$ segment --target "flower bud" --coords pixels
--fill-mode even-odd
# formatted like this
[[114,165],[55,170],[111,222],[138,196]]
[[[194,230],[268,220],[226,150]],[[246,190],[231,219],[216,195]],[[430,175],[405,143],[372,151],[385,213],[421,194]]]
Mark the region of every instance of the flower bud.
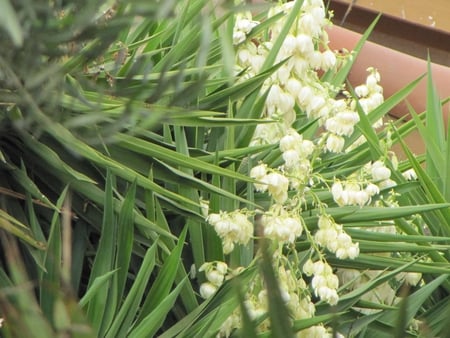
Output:
[[328,139],[327,137],[326,148],[327,150],[334,153],[341,153],[344,147],[345,141],[343,137],[333,134],[329,134]]
[[382,181],[390,178],[391,172],[388,168],[384,166],[384,164],[380,161],[375,161],[377,162],[373,163],[371,173],[372,173],[372,177],[374,181]]
[[314,264],[311,259],[308,259],[303,266],[303,272],[308,276],[312,276],[314,272]]
[[206,273],[205,274],[208,281],[217,286],[219,286],[223,283],[224,277],[224,275],[220,273],[216,270],[209,270],[211,271],[206,271]]
[[321,66],[323,70],[328,70],[336,66],[336,57],[334,53],[330,50],[326,50],[322,55],[322,66]]
[[218,288],[214,285],[211,283],[208,282],[206,283],[201,284],[200,289],[200,294],[202,298],[207,299],[214,295],[216,292]]
[[314,50],[314,45],[312,39],[309,35],[304,34],[300,34],[296,37],[297,43],[297,47],[298,51],[304,55],[308,55],[312,53]]

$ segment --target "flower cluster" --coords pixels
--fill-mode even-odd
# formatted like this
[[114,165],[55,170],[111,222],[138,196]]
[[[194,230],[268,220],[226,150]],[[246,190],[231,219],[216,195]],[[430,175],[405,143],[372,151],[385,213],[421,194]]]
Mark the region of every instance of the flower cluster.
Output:
[[226,263],[222,262],[207,262],[202,265],[199,269],[200,272],[204,271],[207,282],[203,283],[200,287],[200,295],[206,299],[211,297],[217,290],[222,284],[228,271],[228,267]]
[[[317,191],[331,192],[334,202],[339,206],[396,206],[395,193],[393,189],[386,200],[386,194],[380,195],[380,191],[396,184],[391,178],[391,167],[396,168],[392,154],[391,165],[387,165],[390,143],[386,141],[385,156],[329,184],[329,178],[320,171],[329,158],[334,159],[336,154],[351,149],[364,141],[363,137],[349,146],[345,143],[353,134],[362,114],[368,114],[384,102],[383,90],[380,84],[380,74],[373,68],[369,68],[366,82],[355,88],[355,97],[350,96],[344,86],[337,88],[320,78],[320,74],[329,71],[335,71],[353,57],[350,53],[342,55],[329,50],[328,37],[325,28],[330,23],[322,0],[303,0],[302,6],[289,31],[280,45],[279,39],[288,15],[296,2],[275,5],[269,12],[268,17],[280,16],[264,34],[253,29],[259,24],[249,12],[237,15],[232,38],[236,49],[236,72],[239,76],[237,81],[245,81],[260,73],[268,55],[273,55],[273,45],[279,45],[274,61],[279,67],[265,80],[259,94],[265,101],[262,116],[270,122],[257,125],[250,145],[269,144],[278,144],[281,157],[268,166],[261,154],[255,155],[252,163],[258,163],[250,169],[249,175],[254,181],[255,190],[270,196],[263,209],[254,211],[256,234],[271,241],[273,252],[272,262],[279,284],[282,297],[294,320],[314,317],[315,308],[312,298],[317,297],[331,305],[336,305],[339,300],[338,290],[340,282],[336,271],[327,262],[327,255],[333,255],[339,259],[355,259],[360,253],[359,245],[327,211],[328,207],[318,195]],[[211,224],[222,241],[224,254],[229,254],[233,251],[236,244],[247,244],[254,235],[254,226],[249,220],[249,212],[241,210],[208,214],[206,221]],[[245,296],[245,306],[252,319],[259,320],[267,314],[268,305],[266,288],[262,279],[255,279],[251,283]],[[215,264],[203,267],[208,281],[202,285],[201,294],[207,296],[213,294],[226,277]],[[297,337],[332,337],[326,327],[319,325],[298,332]],[[310,257],[303,266],[294,244],[300,238],[310,244]],[[238,310],[223,325],[219,335],[227,337],[240,324]],[[307,220],[305,216],[311,205],[318,210],[317,230],[314,234],[307,229],[312,217]],[[314,139],[310,139],[295,129],[305,120],[308,127],[314,125]],[[263,330],[271,328],[269,318],[258,323],[258,329]],[[374,128],[380,127],[384,122],[380,119],[373,124]],[[305,275],[312,278],[309,285],[302,279]],[[405,276],[404,280],[412,280],[418,276]],[[387,298],[392,297],[392,292],[385,289]],[[341,285],[349,282],[347,278],[341,278]],[[361,283],[368,281],[360,276]]]
[[[316,309],[309,292],[308,286],[302,277],[300,271],[296,271],[286,266],[287,262],[286,258],[278,256],[275,259],[276,273],[282,299],[292,315],[296,319],[303,319],[312,318],[315,314]],[[265,287],[261,279],[256,279],[251,285],[244,304],[251,319],[258,320],[267,314],[268,306],[268,291]],[[297,337],[332,337],[332,334],[322,325],[316,325],[297,333]],[[263,331],[270,328],[270,323],[267,318],[258,325],[258,330]]]
[[[309,118],[320,119],[321,124],[342,108],[342,104],[349,109],[349,101],[337,100],[333,98],[338,88],[331,88],[328,84],[321,82],[318,76],[318,71],[326,71],[338,67],[341,56],[337,57],[335,53],[328,48],[328,37],[324,28],[332,23],[327,19],[323,1],[307,0],[303,3],[302,9],[284,40],[274,62],[282,64],[265,83],[262,89],[262,93],[268,92],[265,107],[265,116],[280,123],[262,124],[257,127],[252,144],[276,142],[285,135],[296,118],[295,108],[296,104]],[[259,72],[266,57],[272,48],[273,42],[278,39],[285,20],[278,20],[271,28],[269,40],[261,38],[255,38],[240,44],[237,53],[237,72],[245,71],[245,75],[242,79],[253,76]],[[289,13],[293,6],[293,1],[273,7],[269,13],[269,17],[282,13]],[[340,116],[341,121],[346,116]]]
[[[369,67],[367,70],[369,73],[365,84],[355,87],[355,92],[358,97],[358,103],[366,114],[370,113],[373,110],[379,106],[384,102],[383,92],[383,88],[379,85],[380,79],[380,75],[378,71],[373,67]],[[381,127],[382,123],[383,123],[381,119],[377,120],[373,126],[375,128]],[[352,105],[356,105],[355,100]]]
[[274,170],[268,171],[267,165],[262,163],[250,170],[250,177],[258,181],[255,185],[256,190],[262,192],[268,191],[273,198],[275,202],[279,204],[283,204],[287,200],[288,196],[289,180],[279,171]]
[[314,237],[315,240],[320,246],[325,247],[331,252],[335,254],[337,258],[342,259],[352,259],[356,258],[359,254],[359,243],[353,243],[351,238],[343,229],[342,225],[337,224],[330,216],[326,215],[322,215],[319,217],[318,224],[319,229],[316,233]]
[[288,212],[284,209],[277,206],[275,206],[263,215],[261,219],[261,223],[264,230],[264,237],[277,241],[281,243],[293,243],[295,239],[301,235],[303,230],[301,220],[298,215],[293,214]]
[[330,265],[320,260],[313,263],[311,259],[306,261],[303,267],[303,272],[308,276],[313,276],[311,283],[313,289],[316,296],[320,297],[321,300],[325,301],[331,305],[337,304],[339,298],[337,293],[337,289],[339,285],[338,277],[334,274]]
[[246,245],[253,235],[253,224],[248,219],[248,215],[240,210],[236,210],[230,213],[226,212],[214,213],[208,215],[206,221],[212,225],[218,235],[222,239],[223,249],[224,253],[228,254],[233,250],[236,243]]
[[357,175],[351,176],[344,182],[336,180],[332,185],[331,192],[334,200],[339,206],[352,205],[364,206],[370,203],[373,197],[379,194],[381,189],[385,189],[395,186],[396,182],[391,179],[391,170],[380,160],[370,164],[366,165],[360,176]]
[[338,181],[334,182],[331,188],[331,190],[334,200],[339,206],[352,205],[364,206],[370,202],[372,197],[378,194],[380,190],[378,186],[372,183],[365,185],[358,182],[349,180],[343,184],[342,182]]
[[390,178],[391,174],[391,170],[390,169],[386,167],[384,163],[380,161],[375,161],[371,166],[370,171],[371,169],[372,180],[377,183],[380,188],[382,189],[389,188],[396,185],[396,182],[391,179]]
[[240,13],[236,15],[236,22],[233,31],[233,44],[237,45],[245,41],[247,37],[247,34],[255,27],[260,23],[257,22],[252,20],[252,18],[251,13],[247,12],[243,13]]
[[291,128],[290,128],[280,141],[279,147],[282,153],[282,157],[284,161],[284,169],[289,177],[290,185],[293,189],[298,189],[302,186],[307,184],[310,178],[311,170],[311,165],[310,158],[316,147],[312,141],[303,138],[298,132]]

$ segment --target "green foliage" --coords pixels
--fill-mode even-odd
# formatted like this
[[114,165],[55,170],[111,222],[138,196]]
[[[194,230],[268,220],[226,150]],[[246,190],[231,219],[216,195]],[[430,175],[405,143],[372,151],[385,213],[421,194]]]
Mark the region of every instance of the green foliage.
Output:
[[[446,321],[436,319],[449,311],[450,182],[447,174],[450,150],[441,119],[440,104],[429,76],[426,121],[412,111],[413,120],[397,128],[392,141],[399,141],[416,124],[427,144],[426,168],[404,147],[410,161],[400,164],[400,168],[414,167],[419,181],[407,182],[392,164],[391,171],[400,184],[392,191],[400,193],[399,208],[338,206],[324,184],[313,195],[328,206],[327,211],[360,245],[361,255],[354,260],[326,257],[334,269],[383,270],[376,278],[352,291],[340,286],[341,299],[335,307],[318,301],[315,317],[292,321],[278,288],[279,282],[267,248],[259,258],[258,249],[265,246],[253,238],[248,245],[239,245],[229,256],[224,254],[220,238],[205,220],[203,200],[209,201],[210,212],[229,211],[239,208],[254,212],[270,205],[270,196],[252,191],[255,180],[249,177],[249,170],[261,161],[275,168],[282,162],[278,145],[254,145],[250,142],[256,126],[275,122],[261,117],[268,92],[260,95],[263,85],[286,61],[275,63],[278,51],[304,1],[297,1],[259,75],[238,82],[233,74],[232,13],[243,8],[226,3],[216,8],[207,0],[165,1],[14,1],[4,0],[0,2],[0,162],[0,237],[1,241],[0,296],[0,318],[5,318],[1,332],[4,337],[154,337],[215,337],[224,322],[240,310],[244,327],[234,335],[249,337],[273,335],[287,337],[315,325],[325,324],[348,336],[378,336],[384,331],[402,336],[413,318],[423,319],[433,336],[446,331]],[[360,122],[354,135],[347,139],[346,148],[364,135],[368,142],[341,154],[328,153],[318,161],[317,170],[326,180],[342,177],[387,154],[381,140],[388,131],[373,131],[372,124],[413,91],[420,79],[406,86],[367,116],[359,106]],[[424,285],[413,290],[397,307],[365,301],[361,297],[404,272],[422,272]],[[238,275],[224,282],[212,297],[202,301],[198,291],[206,276],[197,272],[203,263],[227,259],[231,268],[244,267]],[[254,319],[245,304],[245,293],[261,277],[269,288],[267,316]],[[305,233],[287,251],[299,269],[311,253],[311,238]],[[303,218],[308,231],[315,232],[322,211],[312,196],[307,198]],[[302,135],[317,135],[317,121],[305,122],[303,112],[298,111],[295,127]],[[338,87],[344,83],[352,63],[348,63],[336,74],[326,73],[322,80]],[[393,220],[402,235],[366,231]],[[278,13],[251,31],[249,38],[261,33],[283,16]],[[262,333],[256,327],[268,318],[273,325]],[[372,23],[358,46],[357,54],[376,22]],[[375,314],[363,315],[359,309],[381,310]],[[387,198],[392,190],[387,188],[380,196]]]

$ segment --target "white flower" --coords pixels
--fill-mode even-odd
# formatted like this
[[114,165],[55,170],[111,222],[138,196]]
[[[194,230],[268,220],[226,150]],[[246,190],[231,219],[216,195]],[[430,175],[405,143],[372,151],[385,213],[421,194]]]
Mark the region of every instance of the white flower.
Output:
[[219,214],[212,214],[207,217],[207,221],[214,226],[215,231],[222,240],[223,250],[226,255],[234,249],[234,243],[247,244],[250,239],[253,235],[253,224],[248,219],[246,215],[242,214],[240,210],[236,210],[231,213],[222,212]]
[[332,133],[328,135],[326,145],[326,149],[331,152],[335,153],[339,153],[343,150],[345,142],[344,138],[341,136],[336,135]]
[[207,283],[202,283],[200,287],[200,294],[202,298],[207,299],[214,295],[216,292],[218,288],[218,287],[213,284],[209,282],[205,282]]
[[320,33],[321,29],[313,15],[310,13],[305,13],[299,18],[298,22],[298,26],[299,30],[310,35],[315,37]]
[[300,91],[302,87],[301,83],[296,78],[292,77],[290,77],[286,83],[285,89],[286,87],[287,92],[289,92],[292,96],[297,97],[297,96]]
[[347,254],[349,259],[353,259],[357,257],[358,256],[360,252],[359,247],[359,243],[353,243],[347,250]]
[[275,216],[264,215],[261,221],[264,227],[264,235],[268,238],[280,241],[280,242],[293,243],[297,237],[301,235],[302,231],[302,226],[299,220],[291,217]]
[[255,73],[259,73],[265,61],[265,56],[256,54],[257,55],[252,55],[250,60],[250,64],[253,69],[253,70]]
[[354,125],[359,121],[359,117],[357,113],[350,111],[344,111],[338,113],[333,117],[326,120],[325,125],[326,129],[331,132],[338,135],[343,136],[349,136],[353,133],[354,129]]
[[289,56],[293,54],[297,47],[297,41],[296,37],[291,34],[288,34],[283,42],[282,47],[281,47],[284,53]]
[[279,144],[281,152],[285,152],[289,150],[295,150],[298,144],[298,143],[302,141],[302,137],[295,130],[291,129],[290,129],[287,134],[280,139],[280,144]]
[[409,169],[402,173],[403,177],[408,180],[415,180],[417,179],[417,175],[414,169]]
[[333,334],[328,333],[325,327],[321,326],[313,326],[299,332],[297,337],[302,338],[331,338]]
[[263,163],[260,164],[252,168],[250,172],[250,177],[254,179],[258,180],[262,178],[266,175],[267,171],[267,165]]
[[253,224],[248,220],[247,216],[239,212],[235,212],[232,214],[232,218],[233,222],[241,229],[237,232],[237,235],[234,240],[234,241],[239,243],[242,244],[247,244],[250,239],[253,235]]
[[381,181],[379,184],[380,189],[386,189],[391,188],[397,185],[398,184],[394,181],[390,179],[386,179],[388,180]]
[[379,80],[380,82],[380,76],[378,72],[377,72],[369,75],[366,80],[366,85],[369,89],[370,90],[374,89],[376,85],[378,85]]
[[295,76],[300,79],[301,79],[306,76],[307,71],[308,72],[309,68],[309,64],[308,59],[298,54],[294,54],[287,62],[288,67],[290,67],[293,76]]
[[308,140],[303,140],[300,145],[300,152],[301,156],[305,158],[309,156],[314,152],[315,148],[314,144],[312,141]]
[[[250,173],[250,177],[258,181],[262,181],[266,175],[267,171],[267,165],[265,164],[259,164],[251,169]],[[258,191],[263,192],[267,190],[268,186],[265,184],[258,183],[254,183],[255,189]]]
[[369,94],[369,90],[367,86],[365,85],[360,85],[356,87],[355,86],[355,91],[356,95],[360,98],[367,97]]
[[368,196],[373,196],[379,194],[380,190],[378,186],[374,184],[371,183],[366,186],[365,191],[370,195]]
[[250,65],[251,59],[255,56],[253,53],[252,54],[248,48],[240,48],[236,53],[239,63],[244,66]]
[[314,272],[314,264],[311,259],[308,259],[303,266],[303,272],[308,276],[312,276]]
[[290,234],[289,237],[289,242],[294,242],[295,238],[300,236],[302,234],[302,230],[303,230],[301,222],[296,218],[291,217],[287,217],[283,219],[284,225],[284,226],[289,229]]
[[263,178],[263,182],[268,185],[268,190],[276,202],[280,204],[284,203],[287,199],[287,192],[289,185],[289,181],[286,177],[281,174],[273,172],[267,175]]
[[372,108],[373,109],[377,107],[383,103],[384,102],[384,98],[382,94],[380,93],[375,93],[371,95],[369,99],[370,99]]
[[321,66],[324,71],[328,70],[336,66],[336,58],[335,53],[330,50],[326,50],[322,55],[322,64]]
[[312,89],[308,86],[303,86],[299,92],[298,95],[299,104],[305,107],[308,105],[312,98],[314,94]]
[[215,269],[223,275],[227,275],[226,274],[228,270],[228,267],[226,263],[225,262],[217,261],[219,262],[215,262]]
[[222,216],[220,214],[212,213],[214,214],[210,214],[206,217],[206,221],[212,225],[214,225],[218,223],[218,222],[222,220]]
[[285,163],[286,167],[290,168],[296,166],[300,161],[300,157],[297,151],[295,150],[288,150],[284,152],[283,152],[282,156]]
[[[291,75],[291,71],[290,67],[286,64],[284,64],[277,70],[276,75],[280,83],[280,84],[285,85],[289,79]],[[290,94],[289,92],[288,94]]]
[[325,18],[325,10],[323,6],[315,6],[311,11],[311,13],[317,22],[321,25],[323,21]]
[[359,244],[357,243],[353,244],[352,244],[347,247],[340,247],[336,249],[335,256],[339,259],[345,259],[349,258],[352,259],[356,258],[359,254]]
[[296,37],[297,43],[297,50],[302,54],[307,56],[314,52],[314,45],[311,36],[304,34],[300,34]]
[[295,105],[295,100],[293,96],[290,93],[282,91],[281,93],[280,91],[280,101],[278,102],[278,106],[281,114],[284,114],[289,112],[292,111]]
[[337,276],[333,274],[331,267],[326,262],[318,261],[313,264],[312,272],[313,270],[313,277],[311,281],[311,285],[314,291],[315,295],[320,297],[321,300],[325,301],[331,305],[337,304],[339,298],[336,290],[339,285],[339,281]]
[[331,305],[336,305],[339,299],[339,297],[336,291],[336,290],[326,287],[321,287],[317,289],[317,294],[320,298],[321,300],[325,301]]
[[233,32],[233,44],[236,45],[237,45],[243,42],[246,38],[246,34],[244,32],[240,31],[237,31]]
[[[333,223],[330,218],[324,215],[320,215],[319,217],[318,224],[319,229],[324,230],[331,228],[333,225]],[[340,184],[339,182],[338,186],[336,183],[332,186],[338,188]],[[342,186],[341,187],[342,189]]]
[[307,107],[307,113],[311,115],[320,110],[326,103],[324,97],[317,95],[311,98]]
[[268,110],[269,116],[273,114],[279,105],[281,101],[281,96],[282,90],[279,85],[275,84],[274,83],[271,87],[266,100],[266,105]]
[[370,200],[370,196],[368,192],[364,190],[359,190],[361,191],[356,191],[354,194],[354,204],[361,206],[362,206],[369,202]]
[[339,199],[339,198],[343,191],[343,186],[341,182],[339,181],[335,181],[332,186],[331,189],[332,194],[334,199]]
[[372,164],[371,174],[374,181],[381,181],[386,180],[390,178],[391,172],[381,161],[376,161],[376,162]]
[[206,277],[208,280],[208,281],[217,286],[219,286],[223,283],[224,277],[225,276],[216,270],[210,270],[205,272]]
[[232,252],[234,248],[234,244],[229,238],[225,237],[222,241],[223,251],[224,254],[228,254]]
[[284,134],[283,130],[280,124],[266,123],[261,124],[257,125],[253,138],[251,145],[273,144],[279,141]]
[[[227,272],[228,268],[227,264],[223,262],[204,262],[198,271],[205,271],[205,276],[209,283],[210,283],[217,287],[221,286]],[[205,286],[205,288],[210,288],[210,286]]]
[[242,20],[237,20],[236,24],[235,29],[241,31],[245,33],[249,33],[253,28],[259,24],[258,22],[249,20],[247,19],[240,19]]
[[312,68],[317,70],[321,68],[323,59],[322,54],[320,51],[313,51],[309,57],[309,63],[311,67]]

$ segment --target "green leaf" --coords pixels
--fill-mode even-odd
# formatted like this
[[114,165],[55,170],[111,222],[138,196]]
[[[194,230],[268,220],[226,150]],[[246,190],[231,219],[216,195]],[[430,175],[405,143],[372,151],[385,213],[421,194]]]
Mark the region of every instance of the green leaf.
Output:
[[[58,297],[58,293],[54,290],[58,290],[62,281],[61,271],[62,253],[62,233],[60,216],[58,211],[54,211],[51,223],[50,232],[47,244],[47,250],[44,257],[45,271],[41,272],[40,285],[40,305],[44,314],[48,318],[53,318],[55,302]],[[56,206],[58,210],[61,210],[68,191],[68,186],[63,191],[58,199]]]
[[176,152],[160,146],[123,134],[115,136],[125,148],[150,157],[155,157],[160,159],[165,162],[183,167],[210,173],[234,178],[249,182],[253,182],[253,180],[247,176],[222,168]]
[[150,313],[129,333],[128,337],[132,338],[149,337],[153,337],[162,325],[167,315],[171,310],[187,279],[187,275],[184,280],[176,286],[176,288],[171,292],[155,307],[151,313]]
[[418,262],[417,260],[411,261],[404,259],[371,255],[367,254],[361,254],[353,260],[339,260],[333,257],[327,257],[328,262],[333,264],[333,266],[337,267],[357,269],[365,270],[368,269],[378,270],[391,269],[396,269],[397,273],[404,270],[405,271],[438,274],[446,274],[450,273],[450,262],[442,263],[433,262],[431,263]]
[[61,159],[57,153],[49,147],[43,143],[38,141],[32,137],[26,134],[23,134],[26,146],[30,149],[43,161],[47,162],[51,166],[63,172],[68,174],[78,181],[84,181],[95,184],[97,183],[85,175],[75,170],[69,165],[68,165],[63,161]]
[[240,98],[245,96],[251,93],[260,87],[268,77],[280,67],[283,63],[282,61],[274,66],[257,75],[246,81],[235,85],[234,86],[217,91],[200,100],[201,107],[207,107],[210,109],[219,109],[227,106],[230,102],[234,102]]
[[142,322],[147,315],[160,304],[169,293],[174,282],[180,261],[180,259],[187,231],[187,227],[185,227],[179,237],[177,245],[172,251],[170,255],[164,260],[164,263],[146,298],[136,323],[136,325]]
[[126,195],[119,214],[118,225],[117,250],[116,251],[116,269],[121,269],[115,276],[117,279],[117,300],[121,300],[125,289],[125,285],[128,278],[128,270],[132,254],[134,239],[134,212],[136,188],[136,182],[133,182]]
[[404,310],[400,309],[392,311],[387,311],[381,316],[377,320],[388,326],[390,326],[394,329],[398,327],[397,318],[402,314],[398,312],[404,311],[405,316],[404,321],[407,325],[415,317],[425,302],[427,302],[434,291],[447,279],[448,279],[449,275],[441,275],[436,278],[425,285],[421,286],[420,289],[405,298],[406,301]]
[[16,236],[25,242],[29,244],[38,249],[42,250],[46,248],[46,243],[36,240],[29,230],[28,227],[2,209],[0,209],[0,228]]
[[117,272],[117,270],[113,270],[101,276],[96,277],[89,288],[88,289],[81,299],[80,298],[79,304],[81,307],[85,307],[97,294],[98,291],[103,290],[101,289],[105,287],[105,284],[111,280],[113,275]]
[[24,38],[22,29],[21,24],[15,11],[9,0],[0,0],[0,26],[9,33],[10,37],[12,41],[16,47],[21,47],[23,44]]
[[115,337],[125,337],[132,326],[132,324],[136,317],[140,308],[141,301],[143,297],[152,272],[154,271],[157,245],[155,243],[147,250],[139,270],[132,285],[111,326],[107,332],[106,337],[112,338]]
[[[101,235],[96,254],[89,279],[88,288],[92,287],[95,279],[104,275],[114,270],[113,260],[115,253],[115,242],[117,238],[116,230],[117,228],[113,205],[113,175],[108,171],[106,178],[104,210]],[[88,302],[87,315],[97,333],[100,334],[100,330],[106,330],[103,326],[105,313],[109,311],[106,307],[110,295],[109,290],[111,282],[107,279],[105,287],[97,291],[94,297]]]

